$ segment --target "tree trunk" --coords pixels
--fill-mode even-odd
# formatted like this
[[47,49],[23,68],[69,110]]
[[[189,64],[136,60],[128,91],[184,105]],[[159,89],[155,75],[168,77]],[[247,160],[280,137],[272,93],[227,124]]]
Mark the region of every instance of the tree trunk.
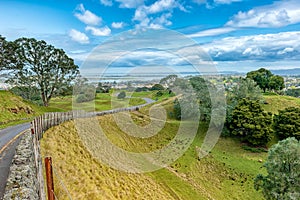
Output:
[[44,92],[42,92],[42,100],[45,107],[48,107],[48,100]]

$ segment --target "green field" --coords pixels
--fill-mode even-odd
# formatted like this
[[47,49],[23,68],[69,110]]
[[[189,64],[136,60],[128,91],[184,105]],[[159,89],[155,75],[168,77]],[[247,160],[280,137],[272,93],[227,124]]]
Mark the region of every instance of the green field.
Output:
[[[253,188],[253,180],[258,173],[264,173],[262,166],[264,162],[258,162],[266,160],[267,153],[252,153],[243,149],[238,141],[228,138],[220,138],[218,142],[209,155],[202,159],[198,159],[197,150],[201,145],[207,129],[207,124],[200,124],[197,135],[193,142],[183,156],[167,167],[151,173],[135,174],[122,172],[111,168],[102,163],[98,160],[96,155],[102,152],[95,152],[91,153],[85,146],[86,142],[81,141],[82,137],[78,135],[73,122],[68,122],[52,128],[46,132],[41,142],[42,156],[52,156],[53,160],[53,165],[57,174],[55,177],[55,182],[56,194],[59,199],[67,199],[67,193],[69,192],[72,198],[97,199],[196,199],[263,199],[262,194]],[[136,152],[148,152],[152,150],[161,148],[171,140],[177,132],[180,122],[173,119],[168,119],[164,127],[159,133],[152,137],[145,139],[136,138],[128,135],[121,130],[116,123],[112,115],[98,117],[98,121],[102,129],[110,141],[124,150]],[[148,125],[150,120],[146,115],[149,110],[149,106],[138,111],[132,112],[131,116],[134,122],[142,126]],[[89,148],[97,145],[97,140],[91,139],[88,144]],[[61,181],[63,181],[65,187],[62,187]],[[170,108],[169,103],[164,107]],[[85,121],[88,124],[90,120]],[[89,131],[87,135],[92,134]],[[169,102],[173,102],[171,98]],[[64,189],[67,188],[68,192]]]
[[77,103],[73,105],[72,102],[73,101],[72,96],[60,97],[58,97],[51,99],[50,103],[50,107],[61,109],[65,111],[69,111],[77,108],[82,109],[88,111],[98,111],[109,110],[113,108],[111,107],[123,107],[139,105],[146,103],[144,102],[146,101],[141,98],[137,97],[128,99],[127,98],[123,99],[117,99],[117,97],[113,96],[109,93],[98,93],[95,98],[94,101],[89,102]]

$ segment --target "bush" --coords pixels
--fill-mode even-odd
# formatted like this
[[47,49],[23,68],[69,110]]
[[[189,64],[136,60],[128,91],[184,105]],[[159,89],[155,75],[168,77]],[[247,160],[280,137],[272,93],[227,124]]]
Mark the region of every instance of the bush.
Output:
[[267,175],[258,174],[254,182],[254,186],[256,190],[262,189],[263,194],[266,199],[273,200],[273,199],[284,200],[300,199],[300,143],[294,138],[289,138],[282,141],[272,147],[269,151],[267,160],[264,166],[267,171]]
[[158,91],[156,94],[156,97],[159,97],[163,96],[164,93],[162,91]]
[[300,108],[292,107],[290,107],[279,111],[279,114],[274,116],[274,124],[273,124],[275,132],[281,140],[289,137],[294,137],[299,140],[300,138]]
[[241,99],[232,114],[232,119],[229,125],[232,134],[238,136],[243,142],[247,142],[252,145],[265,145],[269,142],[271,138],[271,134],[273,131],[271,127],[272,123],[272,114],[265,112],[261,106],[258,101],[254,101],[245,99]]
[[123,91],[119,93],[117,97],[119,99],[123,99],[127,96],[126,95],[125,91]]

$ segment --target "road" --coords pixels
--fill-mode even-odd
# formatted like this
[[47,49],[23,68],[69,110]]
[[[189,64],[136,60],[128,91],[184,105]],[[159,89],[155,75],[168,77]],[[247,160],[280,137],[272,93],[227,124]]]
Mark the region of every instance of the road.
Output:
[[26,123],[22,124],[10,127],[4,129],[0,129],[0,199],[4,198],[3,197],[5,187],[8,175],[9,175],[9,169],[13,158],[15,153],[15,149],[19,142],[21,138],[22,137],[19,137],[23,131],[30,128],[30,123]]

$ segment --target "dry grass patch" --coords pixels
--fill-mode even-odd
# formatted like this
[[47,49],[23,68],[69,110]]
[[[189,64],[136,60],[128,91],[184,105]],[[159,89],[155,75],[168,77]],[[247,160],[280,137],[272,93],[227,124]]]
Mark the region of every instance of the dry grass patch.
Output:
[[62,181],[73,199],[140,199],[172,199],[172,196],[150,177],[143,174],[134,174],[122,172],[111,168],[98,162],[86,149],[77,133],[73,122],[67,122],[59,126],[51,128],[44,134],[44,138],[41,142],[42,156],[51,156],[53,160],[54,169],[59,176],[55,176],[55,192],[58,199],[68,199],[67,193],[60,181]]

